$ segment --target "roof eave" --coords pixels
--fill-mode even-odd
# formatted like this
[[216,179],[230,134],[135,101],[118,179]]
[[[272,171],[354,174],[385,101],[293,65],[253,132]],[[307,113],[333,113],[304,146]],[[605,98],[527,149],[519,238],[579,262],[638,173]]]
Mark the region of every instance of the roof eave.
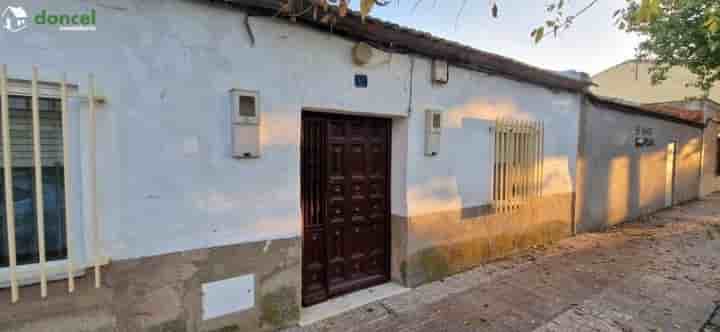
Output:
[[657,112],[643,108],[641,105],[637,105],[618,99],[603,97],[588,93],[587,95],[590,101],[596,104],[602,104],[611,108],[616,111],[655,118],[682,124],[701,129],[705,127],[704,123],[697,122],[673,116],[668,114]]
[[[591,81],[580,80],[568,77],[556,72],[539,68],[505,57],[475,49],[459,43],[437,37],[425,32],[415,30],[370,17],[363,22],[358,12],[349,11],[347,16],[338,19],[332,29],[334,33],[373,43],[391,49],[402,50],[431,58],[446,60],[453,65],[471,70],[500,75],[516,80],[535,84],[549,88],[565,90],[573,92],[582,92],[592,85]],[[282,0],[226,0],[226,1],[243,7],[263,10],[278,11],[282,5]],[[319,27],[328,26],[314,19],[312,12],[308,12],[295,18],[304,23]],[[337,10],[333,6],[330,10]]]

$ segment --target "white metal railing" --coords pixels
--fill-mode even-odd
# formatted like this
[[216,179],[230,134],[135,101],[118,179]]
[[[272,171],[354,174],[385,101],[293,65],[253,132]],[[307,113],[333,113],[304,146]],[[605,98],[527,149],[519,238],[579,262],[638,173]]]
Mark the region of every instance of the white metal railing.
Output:
[[504,213],[512,211],[531,198],[542,195],[542,186],[544,151],[544,124],[540,121],[529,121],[497,118],[495,123],[494,138],[494,165],[493,188],[493,205],[496,212]]
[[[16,303],[19,299],[18,270],[15,235],[15,216],[13,190],[11,137],[10,132],[9,96],[7,66],[3,64],[0,68],[0,112],[2,132],[2,147],[5,202],[9,261],[8,265],[11,291],[11,302]],[[43,188],[39,102],[40,94],[38,90],[39,80],[38,68],[34,66],[32,70],[31,94],[33,160],[35,184],[35,201],[39,262],[38,267],[42,299],[47,297],[48,268],[45,249]],[[96,289],[100,287],[101,266],[108,263],[108,259],[101,256],[100,237],[100,226],[97,208],[96,195],[96,102],[104,102],[104,98],[96,96],[94,77],[90,73],[88,91],[88,152],[89,166],[87,170],[90,190],[89,197],[89,210],[92,239],[94,276]],[[60,82],[61,122],[62,128],[65,211],[65,232],[67,255],[66,263],[68,286],[68,292],[72,293],[75,288],[74,272],[75,258],[73,239],[73,224],[71,220],[72,195],[74,191],[71,185],[71,168],[69,134],[68,85],[64,73]]]

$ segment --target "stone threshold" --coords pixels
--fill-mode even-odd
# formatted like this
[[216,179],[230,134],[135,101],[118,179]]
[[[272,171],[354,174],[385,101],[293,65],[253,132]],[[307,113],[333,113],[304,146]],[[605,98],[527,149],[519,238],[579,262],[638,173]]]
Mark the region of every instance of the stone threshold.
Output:
[[405,293],[412,290],[397,283],[390,282],[341,296],[312,306],[301,309],[300,315],[299,326],[306,326],[341,314],[365,305],[400,294]]

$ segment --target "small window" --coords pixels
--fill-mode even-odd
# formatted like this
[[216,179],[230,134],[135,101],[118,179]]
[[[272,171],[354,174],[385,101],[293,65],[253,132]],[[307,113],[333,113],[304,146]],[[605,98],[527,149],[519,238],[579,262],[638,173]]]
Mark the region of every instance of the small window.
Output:
[[[33,158],[31,98],[23,96],[9,96],[9,109],[11,141],[13,190],[15,214],[15,230],[17,261],[18,265],[34,264],[39,262],[34,179],[35,179]],[[66,259],[67,255],[65,213],[62,129],[60,103],[59,99],[41,98],[39,103],[41,138],[40,144],[41,151],[44,212],[44,235],[46,251],[46,257],[48,261]],[[2,156],[0,153],[0,268],[7,267],[9,263],[8,244],[6,229],[5,193],[2,166]]]
[[512,120],[498,119],[496,123],[495,132],[493,191],[493,204],[497,212],[506,212],[516,209],[533,197],[542,195],[543,163],[544,159],[543,150],[543,127],[541,122],[516,121]]

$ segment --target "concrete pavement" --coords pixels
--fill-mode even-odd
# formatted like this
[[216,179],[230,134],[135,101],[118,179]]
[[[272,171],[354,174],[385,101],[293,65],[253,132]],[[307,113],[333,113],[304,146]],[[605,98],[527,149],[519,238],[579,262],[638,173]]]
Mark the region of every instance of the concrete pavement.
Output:
[[301,332],[340,331],[344,332],[379,331],[397,332],[414,331],[442,332],[469,331],[533,331],[540,332],[563,331],[697,331],[720,332],[720,315],[717,311],[720,298],[720,195],[714,195],[704,200],[687,204],[612,229],[605,233],[585,234],[453,276],[444,280],[425,285],[406,293],[376,302],[310,326],[291,328],[284,332]]

